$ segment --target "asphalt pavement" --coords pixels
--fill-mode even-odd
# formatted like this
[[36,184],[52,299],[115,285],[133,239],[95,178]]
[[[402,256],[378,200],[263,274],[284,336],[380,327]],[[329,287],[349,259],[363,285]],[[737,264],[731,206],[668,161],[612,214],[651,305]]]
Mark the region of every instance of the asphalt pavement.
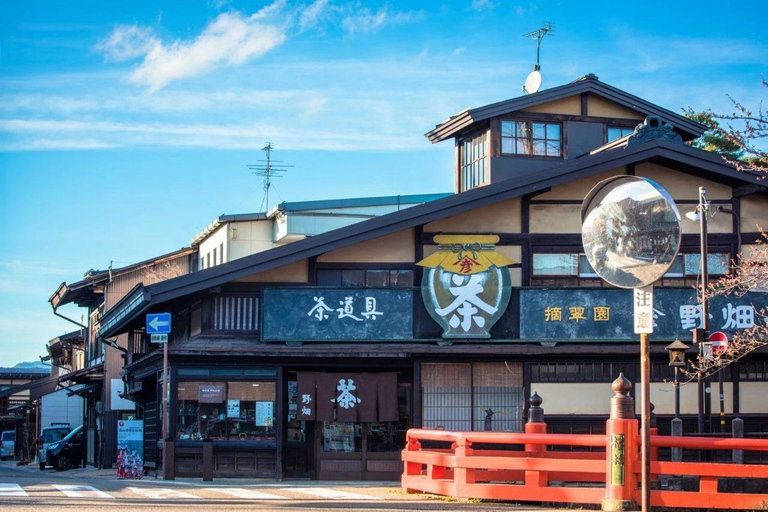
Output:
[[475,500],[459,500],[435,496],[404,493],[396,482],[322,482],[303,479],[271,480],[237,479],[218,479],[213,482],[204,482],[200,479],[179,479],[172,481],[164,481],[151,475],[141,480],[120,480],[113,469],[76,468],[62,473],[51,469],[40,471],[36,465],[17,466],[12,461],[0,462],[0,512],[12,512],[74,510],[78,512],[102,512],[105,508],[135,511],[154,509],[161,506],[163,510],[178,510],[183,512],[240,510],[279,511],[320,511],[342,509],[347,511],[388,512],[425,510],[440,511],[495,511],[548,512],[547,508],[511,503],[484,502]]

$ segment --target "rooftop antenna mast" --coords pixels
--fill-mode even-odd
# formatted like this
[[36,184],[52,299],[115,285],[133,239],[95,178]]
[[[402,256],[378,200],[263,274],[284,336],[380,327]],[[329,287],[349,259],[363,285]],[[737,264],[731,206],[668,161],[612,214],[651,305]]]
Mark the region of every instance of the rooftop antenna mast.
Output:
[[246,166],[256,175],[263,177],[264,181],[265,201],[265,211],[269,213],[269,190],[272,185],[272,179],[280,177],[290,168],[295,167],[292,165],[287,165],[278,160],[273,160],[271,154],[274,149],[273,142],[267,142],[262,149],[266,155],[266,160],[257,160],[260,163]]
[[537,92],[541,86],[542,80],[540,70],[540,49],[541,41],[546,35],[550,34],[554,35],[554,31],[551,22],[547,22],[546,26],[531,32],[524,34],[523,37],[535,39],[537,44],[536,53],[536,64],[534,65],[534,69],[528,76],[523,87],[523,91],[525,94],[529,94]]

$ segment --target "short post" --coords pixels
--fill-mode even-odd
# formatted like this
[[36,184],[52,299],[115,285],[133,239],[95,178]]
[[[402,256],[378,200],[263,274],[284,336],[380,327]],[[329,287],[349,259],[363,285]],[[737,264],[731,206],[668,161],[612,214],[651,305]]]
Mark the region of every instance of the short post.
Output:
[[[656,406],[652,403],[650,403],[650,436],[656,436],[659,432],[657,425],[657,417],[654,411]],[[651,445],[650,452],[650,464],[659,461],[659,447]],[[650,478],[650,485],[651,489],[660,489],[660,484],[659,475],[656,473],[651,473]]]
[[457,490],[457,497],[470,497],[468,486],[475,483],[475,468],[466,468],[466,458],[472,456],[473,452],[471,445],[472,443],[463,436],[457,440],[455,452],[454,483]]
[[611,398],[610,417],[606,425],[606,438],[607,442],[606,451],[606,493],[601,505],[603,511],[624,511],[637,509],[637,495],[638,481],[633,469],[638,458],[639,448],[637,443],[638,431],[638,422],[635,418],[634,401],[629,395],[633,385],[621,374],[611,385],[615,395]]
[[[525,425],[524,430],[526,434],[545,434],[547,431],[547,427],[544,421],[544,411],[541,406],[543,399],[535,392],[529,399],[530,406],[529,408],[528,421]],[[548,477],[546,472],[538,471],[525,471],[525,486],[543,487],[548,485]],[[546,445],[540,444],[525,444],[525,450],[529,457],[536,457],[540,454],[546,451]]]
[[203,443],[202,463],[203,477],[203,481],[210,482],[208,481],[213,481],[213,444],[212,439],[206,438]]
[[175,480],[175,442],[171,440],[164,440],[162,453],[163,457],[163,480]]
[[[671,436],[681,437],[683,434],[683,421],[678,416],[672,420],[671,425]],[[683,462],[683,449],[679,447],[671,448],[671,458],[672,462]]]
[[[742,419],[738,418],[734,418],[732,421],[732,434],[733,438],[744,438],[744,423]],[[733,450],[732,455],[732,463],[737,464],[744,464],[744,450]]]

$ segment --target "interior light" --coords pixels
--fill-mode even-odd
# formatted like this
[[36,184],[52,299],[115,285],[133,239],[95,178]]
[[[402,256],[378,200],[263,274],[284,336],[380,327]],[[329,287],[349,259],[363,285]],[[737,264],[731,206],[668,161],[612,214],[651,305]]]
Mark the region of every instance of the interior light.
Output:
[[685,217],[693,221],[699,221],[700,219],[700,214],[696,211],[690,211],[685,214]]

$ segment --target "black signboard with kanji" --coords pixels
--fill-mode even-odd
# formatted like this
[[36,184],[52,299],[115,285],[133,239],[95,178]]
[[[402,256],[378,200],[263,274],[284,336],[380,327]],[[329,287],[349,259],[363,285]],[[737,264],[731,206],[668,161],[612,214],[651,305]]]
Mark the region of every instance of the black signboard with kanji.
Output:
[[409,289],[350,289],[328,288],[267,288],[263,290],[262,329],[262,340],[269,341],[352,341],[408,340],[413,338],[413,291]]
[[[633,316],[632,290],[611,288],[583,289],[520,289],[520,340],[575,341],[613,341],[636,340],[638,336],[633,331]],[[691,340],[693,329],[701,326],[702,315],[694,289],[654,288],[653,293],[653,340]],[[713,331],[723,331],[729,334],[753,327],[758,322],[763,322],[763,317],[760,313],[768,304],[768,294],[751,292],[741,296],[716,296],[709,300],[709,328]]]

